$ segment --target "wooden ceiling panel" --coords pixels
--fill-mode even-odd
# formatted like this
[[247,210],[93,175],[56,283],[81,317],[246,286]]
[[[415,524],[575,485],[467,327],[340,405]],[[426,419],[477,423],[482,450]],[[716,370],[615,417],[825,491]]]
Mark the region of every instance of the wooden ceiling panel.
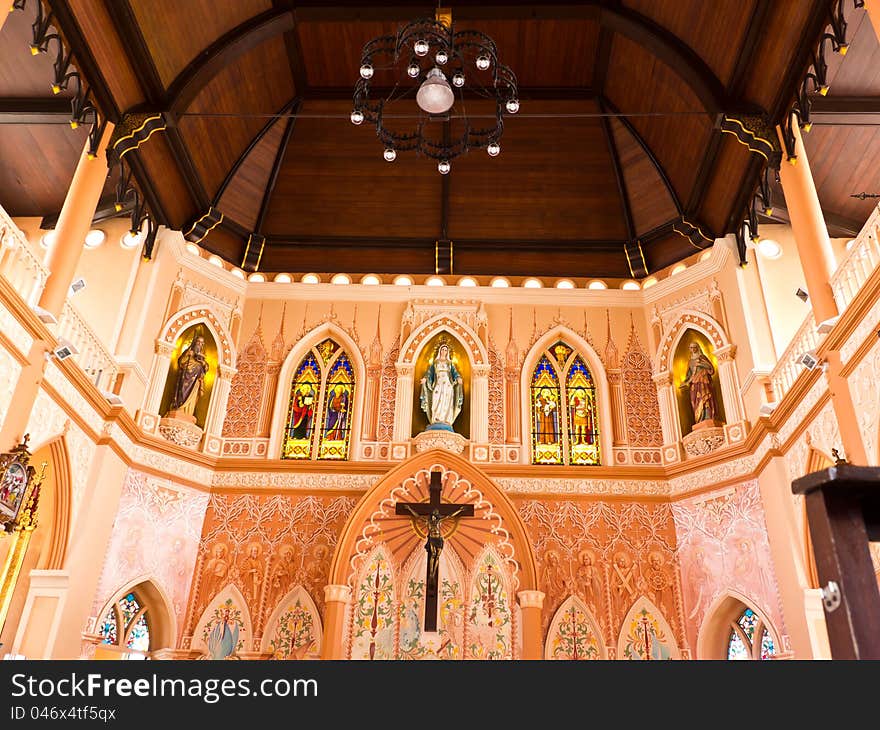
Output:
[[712,121],[691,89],[673,70],[635,42],[615,34],[606,85],[606,94],[623,116],[633,114],[628,118],[663,167],[680,201],[686,201],[691,192],[712,130]]
[[203,240],[200,244],[205,249],[222,257],[237,266],[241,264],[246,240],[227,230],[222,224],[212,229]]
[[738,58],[734,50],[739,49],[745,36],[756,0],[717,0],[711,3],[704,0],[668,0],[662,3],[655,0],[624,0],[625,5],[667,29],[689,46],[702,58],[724,85],[729,82]]
[[597,249],[585,243],[581,249],[556,250],[539,244],[525,249],[503,250],[484,248],[474,248],[464,245],[457,245],[454,250],[454,271],[456,275],[470,274],[475,275],[597,277],[626,277],[630,275],[622,244],[616,249],[603,248]]
[[[29,6],[26,11],[10,12],[0,34],[0,58],[3,62],[0,66],[0,97],[43,97],[52,96],[51,87],[54,74],[53,70],[54,56],[57,47],[54,42],[50,44],[50,52],[45,54],[32,55],[29,48],[32,38],[33,9]],[[70,90],[60,93],[64,97],[73,96]]]
[[124,111],[144,101],[144,96],[134,71],[112,21],[102,0],[67,0],[75,15],[90,50],[111,94],[120,110]]
[[224,193],[218,202],[218,207],[225,216],[249,230],[254,230],[265,190],[270,177],[278,150],[284,136],[284,131],[288,122],[284,117],[276,121],[249,153],[228,185]]
[[869,18],[863,10],[851,10],[852,16],[848,30],[849,49],[844,57],[831,53],[827,53],[828,65],[828,79],[831,96],[880,96],[880,43]]
[[696,251],[695,247],[684,237],[674,232],[643,245],[643,250],[648,272],[653,273],[687,257]]
[[810,20],[813,3],[803,0],[773,0],[766,26],[767,30],[762,36],[756,47],[745,85],[744,97],[749,101],[756,104],[769,111],[774,104],[780,89],[780,85],[793,61],[806,25]]
[[[50,215],[60,210],[87,137],[87,129],[71,130],[68,125],[20,125],[6,124],[0,126],[0,159],[4,160],[0,168],[0,204],[11,216],[37,216]],[[39,150],[39,154],[21,155],[22,150]]]
[[597,113],[598,107],[593,100],[578,101],[531,101],[521,109],[522,116],[506,118],[501,156],[493,159],[480,149],[454,160],[450,181],[450,219],[449,234],[452,239],[529,240],[549,239],[578,240],[626,240],[626,230],[622,204],[617,188],[612,161],[600,120],[596,117],[573,117],[568,115]]
[[865,222],[877,203],[877,199],[860,200],[849,196],[863,192],[880,194],[880,127],[834,127],[814,126],[811,132],[804,137],[807,154],[823,211],[855,221],[859,227]]
[[181,118],[180,131],[193,155],[195,164],[208,194],[212,197],[237,159],[267,122],[270,115],[275,114],[292,99],[293,86],[283,37],[278,36],[256,47],[217,75],[199,94]]
[[[357,80],[363,46],[374,37],[396,34],[399,23],[392,21],[335,22],[306,20],[297,22],[295,31],[298,35],[302,55],[307,74],[308,85],[315,87],[350,87],[352,91]],[[398,79],[392,74],[382,72],[378,67],[372,81],[375,86],[392,87]]]
[[711,231],[719,235],[723,235],[733,206],[732,202],[736,199],[743,177],[746,173],[752,154],[730,134],[723,134],[714,166],[714,172],[708,185],[701,211],[701,221],[707,225]]
[[660,174],[638,142],[621,121],[613,118],[610,123],[617,150],[630,204],[631,212],[637,235],[641,236],[657,227],[678,217],[678,213],[673,200]]
[[366,126],[354,128],[349,119],[350,101],[312,101],[302,104],[302,117],[297,119],[277,181],[264,226],[266,235],[290,235],[294,237],[325,236],[405,237],[414,236],[438,237],[440,232],[441,179],[434,163],[402,152],[394,163],[385,162],[374,130]]
[[167,88],[178,74],[204,49],[224,34],[254,16],[272,8],[272,0],[240,0],[219,3],[213,0],[129,0],[162,81]]
[[347,273],[352,274],[375,273],[379,274],[420,273],[434,272],[435,254],[434,247],[429,240],[418,246],[398,246],[390,247],[381,243],[364,242],[346,245],[334,244],[331,249],[326,245],[286,245],[273,242],[267,245],[261,260],[260,270],[271,272],[313,272],[322,274]]
[[156,188],[169,221],[169,227],[184,231],[194,217],[206,211],[197,211],[197,201],[192,200],[185,181],[176,164],[165,135],[160,133],[152,135],[148,142],[140,147],[136,153],[140,159],[150,179],[161,183]]

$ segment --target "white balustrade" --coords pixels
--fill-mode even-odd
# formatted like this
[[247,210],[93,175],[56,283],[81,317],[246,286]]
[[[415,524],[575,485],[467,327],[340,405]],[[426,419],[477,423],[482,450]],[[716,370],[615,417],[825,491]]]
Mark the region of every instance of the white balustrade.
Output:
[[26,237],[1,206],[0,208],[0,275],[7,279],[30,307],[36,304],[50,272],[42,263],[38,254],[32,251]]
[[115,359],[107,348],[103,344],[81,315],[70,303],[66,300],[59,318],[57,334],[71,343],[78,352],[74,357],[75,360],[99,389],[109,390],[113,385],[118,369]]

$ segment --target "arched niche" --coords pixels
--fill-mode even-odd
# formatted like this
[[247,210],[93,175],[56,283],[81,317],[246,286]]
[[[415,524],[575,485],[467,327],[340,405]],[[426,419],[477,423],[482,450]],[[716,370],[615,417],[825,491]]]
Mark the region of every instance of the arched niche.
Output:
[[463,402],[461,410],[453,425],[453,430],[466,438],[470,438],[471,428],[471,400],[473,392],[473,376],[471,364],[471,354],[462,342],[446,330],[442,330],[423,340],[414,363],[413,392],[411,396],[412,404],[412,426],[411,435],[415,436],[425,430],[429,424],[426,415],[420,406],[420,379],[424,377],[429,367],[433,362],[438,348],[442,344],[446,344],[450,351],[450,359],[460,375],[463,383]]
[[588,608],[578,596],[572,595],[563,601],[555,613],[548,630],[545,645],[545,660],[607,660],[607,652],[599,624]]
[[191,414],[195,419],[196,425],[203,429],[205,428],[214,385],[218,375],[218,361],[217,344],[210,330],[202,323],[195,323],[181,330],[173,345],[168,371],[158,413],[163,417],[167,416],[172,409],[180,409],[182,403],[174,403],[177,397],[184,398],[177,391],[181,373],[179,366],[179,361],[184,352],[193,351],[194,344],[201,338],[204,344],[202,353],[208,364],[208,369],[204,376],[204,384],[200,397],[194,388],[191,398],[199,398]]
[[711,362],[713,371],[711,378],[712,425],[724,424],[726,420],[720,384],[719,365],[713,344],[705,334],[694,328],[688,327],[681,331],[672,359],[672,378],[675,391],[680,434],[685,435],[692,431],[695,424],[695,415],[691,397],[691,388],[682,386],[686,378],[691,356],[691,346],[696,345],[701,353]]
[[344,349],[354,370],[355,376],[354,401],[352,410],[351,439],[349,449],[349,455],[359,453],[359,448],[366,381],[366,370],[361,351],[358,345],[349,334],[336,324],[328,322],[320,325],[310,331],[294,345],[282,363],[278,377],[270,430],[269,455],[273,458],[279,458],[284,440],[284,433],[288,410],[293,376],[301,361],[312,348],[327,339],[332,339]]
[[558,341],[566,343],[580,355],[589,370],[596,388],[597,410],[600,427],[599,440],[601,465],[613,465],[613,431],[610,387],[606,373],[600,357],[585,339],[566,326],[560,325],[551,329],[536,341],[525,356],[520,377],[520,395],[529,404],[521,408],[521,428],[525,452],[524,457],[525,462],[531,461],[531,436],[532,432],[530,398],[532,375],[543,354]]
[[622,623],[617,646],[617,658],[623,660],[660,660],[681,659],[680,653],[672,629],[661,611],[647,597],[641,596],[635,602]]
[[[171,601],[156,579],[146,576],[141,576],[130,581],[112,595],[97,615],[96,633],[100,633],[102,625],[108,615],[114,612],[114,606],[118,606],[120,601],[130,594],[134,596],[144,613],[149,631],[149,652],[174,647],[177,634],[177,624]],[[112,657],[113,652],[120,653],[125,651],[124,643],[114,646],[99,644],[99,648],[106,647],[100,654],[102,658]],[[116,613],[117,621],[120,614]]]
[[356,577],[354,584],[349,641],[350,658],[357,660],[390,660],[395,658],[395,638],[398,621],[397,612],[396,573],[391,556],[385,546],[380,544],[367,555]]
[[252,624],[247,604],[237,587],[230,583],[225,586],[211,601],[201,615],[192,636],[191,649],[199,652],[204,659],[224,659],[235,658],[240,651],[249,651],[253,641]]
[[[462,413],[456,421],[456,431],[468,437],[474,443],[488,443],[488,391],[489,359],[487,347],[479,336],[471,327],[454,317],[447,315],[437,315],[420,324],[401,345],[396,368],[398,377],[396,386],[394,440],[402,443],[423,430],[426,421],[422,418],[418,400],[419,385],[428,357],[433,354],[433,345],[444,334],[455,348],[462,364],[466,356],[470,375]],[[467,434],[460,430],[459,424],[467,419]]]
[[322,626],[320,616],[314,601],[302,585],[298,585],[287,593],[278,603],[269,618],[262,638],[261,649],[264,653],[269,653],[272,659],[286,660],[314,659],[319,657],[322,643]]
[[733,625],[746,609],[753,612],[759,624],[756,628],[756,632],[760,638],[760,629],[766,629],[773,644],[776,655],[782,651],[782,646],[778,632],[767,617],[767,612],[757,606],[755,601],[737,592],[731,590],[717,597],[710,606],[699,629],[696,650],[698,659],[723,660],[728,659],[728,648],[732,631],[736,631]]

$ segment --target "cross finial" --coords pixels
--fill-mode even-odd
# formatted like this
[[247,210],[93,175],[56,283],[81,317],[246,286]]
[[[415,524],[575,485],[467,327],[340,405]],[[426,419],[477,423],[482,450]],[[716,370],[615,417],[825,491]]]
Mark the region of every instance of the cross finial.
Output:
[[849,463],[845,458],[841,457],[837,449],[832,447],[831,454],[835,461],[835,466],[845,465]]

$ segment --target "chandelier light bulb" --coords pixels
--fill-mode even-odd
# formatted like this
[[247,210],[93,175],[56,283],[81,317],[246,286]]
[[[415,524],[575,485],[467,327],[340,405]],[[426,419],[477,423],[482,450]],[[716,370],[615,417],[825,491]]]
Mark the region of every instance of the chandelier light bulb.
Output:
[[448,160],[441,160],[438,164],[438,170],[441,174],[445,175],[449,173],[451,169],[451,165]]
[[414,62],[408,66],[407,71],[408,75],[412,78],[417,78],[420,72],[420,66]]
[[499,155],[501,150],[499,143],[492,141],[487,147],[487,151],[490,156],[494,157]]
[[491,61],[489,57],[485,55],[481,55],[477,57],[475,64],[479,70],[487,70],[490,66]]
[[353,110],[350,116],[351,122],[355,125],[360,125],[364,121],[364,117],[363,113],[359,110]]
[[426,79],[422,83],[416,95],[416,100],[419,107],[430,114],[439,114],[444,113],[450,109],[454,102],[454,94],[443,72],[439,68],[435,67],[428,72]]
[[519,101],[516,99],[509,99],[506,104],[506,108],[509,113],[514,114],[518,112],[520,107]]
[[364,63],[360,68],[360,76],[364,79],[368,79],[372,78],[374,71],[372,65],[368,63]]
[[465,83],[465,79],[464,75],[460,70],[453,75],[452,80],[453,85],[458,88],[463,87]]
[[415,41],[414,47],[414,51],[416,55],[421,57],[427,55],[429,48],[428,42],[423,39]]
[[396,158],[397,154],[395,149],[389,147],[385,149],[383,155],[385,160],[389,162],[393,162]]
[[443,65],[447,63],[448,59],[448,54],[444,51],[440,49],[435,56],[435,60],[438,65]]

